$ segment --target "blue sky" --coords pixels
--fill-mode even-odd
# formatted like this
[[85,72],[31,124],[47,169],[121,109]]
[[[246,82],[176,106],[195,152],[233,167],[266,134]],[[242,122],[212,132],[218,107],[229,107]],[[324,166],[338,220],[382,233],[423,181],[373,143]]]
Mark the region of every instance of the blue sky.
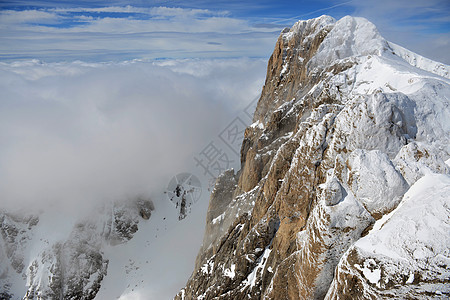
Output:
[[446,0],[407,0],[390,1],[386,0],[346,1],[210,1],[203,0],[191,1],[146,1],[142,0],[128,1],[11,1],[0,2],[0,61],[11,61],[19,59],[39,59],[45,61],[71,61],[75,60],[92,61],[117,61],[135,59],[190,58],[257,57],[269,58],[281,28],[289,27],[299,19],[307,19],[328,14],[338,19],[346,15],[366,17],[375,24],[385,38],[430,58],[450,64],[450,2]]

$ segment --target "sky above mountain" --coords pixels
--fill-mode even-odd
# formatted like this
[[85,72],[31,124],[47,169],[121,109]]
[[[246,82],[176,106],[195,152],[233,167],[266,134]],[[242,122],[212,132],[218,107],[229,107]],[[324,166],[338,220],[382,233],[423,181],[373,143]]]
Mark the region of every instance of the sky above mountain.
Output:
[[36,1],[7,1],[0,2],[0,61],[10,61],[20,59],[39,59],[45,61],[118,61],[135,59],[256,57],[267,58],[271,54],[275,40],[284,27],[289,27],[299,19],[307,19],[327,14],[338,19],[346,15],[366,17],[375,24],[385,38],[430,58],[450,64],[450,2],[443,0],[407,0],[391,1],[386,0],[350,1],[229,1],[145,1],[141,0],[127,1],[54,1],[50,0]]

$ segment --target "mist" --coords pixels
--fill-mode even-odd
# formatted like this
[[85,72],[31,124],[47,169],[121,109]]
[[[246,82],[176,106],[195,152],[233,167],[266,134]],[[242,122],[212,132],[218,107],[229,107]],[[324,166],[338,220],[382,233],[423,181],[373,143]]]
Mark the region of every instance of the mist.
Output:
[[113,201],[137,195],[160,195],[171,178],[178,173],[185,171],[191,166],[194,154],[198,153],[210,139],[214,138],[233,117],[260,93],[264,80],[266,61],[261,59],[243,59],[205,60],[134,61],[118,63],[102,63],[90,64],[81,62],[61,63],[47,63],[31,61],[0,64],[0,196],[2,207],[9,209],[32,208],[41,209],[52,204],[72,210],[84,210],[103,201]]

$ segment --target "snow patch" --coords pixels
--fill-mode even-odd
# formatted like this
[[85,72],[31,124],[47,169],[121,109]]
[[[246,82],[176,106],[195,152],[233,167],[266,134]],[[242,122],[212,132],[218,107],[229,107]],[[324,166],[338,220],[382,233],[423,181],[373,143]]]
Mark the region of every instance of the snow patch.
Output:
[[288,69],[289,63],[285,63],[283,66],[282,70],[281,71],[280,75],[282,75],[286,73]]
[[257,121],[251,124],[250,126],[251,128],[255,128],[264,129],[264,124],[258,120]]
[[224,276],[226,276],[232,279],[234,279],[235,275],[235,266],[236,268],[235,264],[232,264],[230,267],[230,268],[225,269],[224,272]]
[[225,213],[222,213],[222,214],[215,218],[211,221],[213,225],[214,224],[219,223],[224,219],[225,215]]
[[381,278],[381,271],[380,269],[376,269],[372,270],[366,267],[365,266],[362,270],[362,271],[364,275],[369,281],[370,283],[374,284],[378,284]]
[[258,263],[256,266],[243,283],[244,287],[240,290],[243,290],[246,286],[250,286],[250,289],[254,287],[255,286],[258,273],[263,271],[267,262],[267,258],[268,258],[272,250],[268,248],[266,248],[263,254],[258,261]]

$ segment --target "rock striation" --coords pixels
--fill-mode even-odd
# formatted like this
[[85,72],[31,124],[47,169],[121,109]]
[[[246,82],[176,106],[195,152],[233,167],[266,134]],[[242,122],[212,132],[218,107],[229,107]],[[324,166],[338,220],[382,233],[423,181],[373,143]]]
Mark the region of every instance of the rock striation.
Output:
[[373,24],[362,18],[345,17],[339,20],[324,16],[314,19],[297,22],[292,28],[283,30],[268,63],[266,80],[253,119],[253,124],[246,129],[241,149],[241,170],[236,173],[231,169],[220,176],[211,195],[203,244],[199,252],[193,274],[175,299],[333,299],[448,298],[450,294],[450,197],[450,169],[448,165],[450,156],[450,85],[449,66],[426,59],[382,38]]

